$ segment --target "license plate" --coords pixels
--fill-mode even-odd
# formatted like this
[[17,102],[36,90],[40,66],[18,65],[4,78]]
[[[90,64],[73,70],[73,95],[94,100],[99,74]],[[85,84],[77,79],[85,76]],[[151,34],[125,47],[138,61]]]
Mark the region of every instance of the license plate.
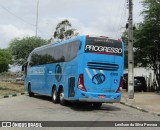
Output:
[[99,95],[98,98],[105,98],[107,97],[103,95]]

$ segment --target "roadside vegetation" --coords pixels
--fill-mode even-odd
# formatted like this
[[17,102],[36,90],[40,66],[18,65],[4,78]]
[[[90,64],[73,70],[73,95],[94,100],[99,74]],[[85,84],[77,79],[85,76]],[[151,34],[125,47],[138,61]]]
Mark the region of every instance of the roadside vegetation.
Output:
[[[155,76],[154,87],[156,92],[160,91],[160,2],[159,4],[158,0],[144,0],[142,1],[143,9],[141,13],[141,14],[143,17],[143,22],[137,23],[134,26],[133,30],[134,42],[133,47],[134,45],[134,63],[135,67],[138,63],[139,65],[139,66],[148,68],[153,70]],[[128,49],[127,51],[128,45],[128,36],[127,31],[129,30],[127,30],[123,33],[122,38],[125,43],[125,68],[128,68],[128,59],[127,61],[128,53]],[[126,29],[128,29],[128,23],[126,26]]]
[[24,92],[24,86],[23,82],[0,82],[0,96],[11,95],[11,94],[22,93]]
[[0,96],[10,95],[13,94],[20,93],[24,92],[24,83],[25,82],[21,81],[16,82],[16,73],[10,72],[2,72],[4,73],[0,73]]

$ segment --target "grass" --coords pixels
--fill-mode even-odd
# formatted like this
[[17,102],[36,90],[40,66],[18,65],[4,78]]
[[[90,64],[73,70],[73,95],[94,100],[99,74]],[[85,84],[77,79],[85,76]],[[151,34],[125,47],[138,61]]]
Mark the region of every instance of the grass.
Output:
[[9,95],[13,94],[20,93],[24,92],[24,84],[19,82],[15,83],[17,82],[0,82],[0,96]]

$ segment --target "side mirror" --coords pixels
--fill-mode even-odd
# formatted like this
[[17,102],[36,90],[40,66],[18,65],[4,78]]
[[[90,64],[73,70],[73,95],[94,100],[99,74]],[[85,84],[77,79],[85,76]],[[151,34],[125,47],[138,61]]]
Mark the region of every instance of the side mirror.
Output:
[[22,67],[22,71],[25,71],[26,73],[27,69],[27,66],[28,62],[27,62],[23,64]]

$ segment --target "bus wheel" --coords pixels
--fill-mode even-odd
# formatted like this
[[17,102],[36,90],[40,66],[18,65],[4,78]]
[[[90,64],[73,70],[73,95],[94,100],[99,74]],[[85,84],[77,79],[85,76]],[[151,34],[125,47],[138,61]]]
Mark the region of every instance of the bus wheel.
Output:
[[56,90],[56,87],[54,87],[52,93],[52,99],[53,103],[58,103],[58,94]]
[[93,106],[96,108],[100,108],[102,105],[102,103],[93,103]]
[[34,95],[33,91],[32,93],[31,90],[31,85],[29,83],[28,89],[28,93],[30,97],[33,97]]
[[64,93],[63,88],[61,88],[59,96],[61,106],[62,105],[66,105],[67,103],[64,99]]

